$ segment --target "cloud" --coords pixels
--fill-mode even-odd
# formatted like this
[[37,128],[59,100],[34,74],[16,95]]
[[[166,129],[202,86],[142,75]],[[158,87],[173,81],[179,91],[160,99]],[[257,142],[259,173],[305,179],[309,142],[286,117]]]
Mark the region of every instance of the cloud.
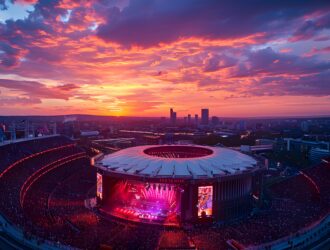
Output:
[[231,67],[235,65],[238,61],[238,60],[232,57],[227,56],[227,55],[213,55],[206,59],[204,70],[206,72],[211,72],[216,71],[220,69]]
[[58,89],[62,91],[69,91],[81,88],[77,85],[75,84],[62,84],[64,85],[60,85],[56,87]]
[[0,87],[3,87],[11,90],[16,91],[22,92],[24,96],[31,96],[36,98],[53,99],[57,99],[68,100],[71,95],[70,95],[64,91],[59,91],[62,90],[60,85],[60,87],[51,88],[39,82],[35,81],[18,80],[4,79],[0,79]]
[[18,63],[20,56],[20,50],[16,48],[5,42],[0,41],[0,68],[1,66],[10,68],[16,66]]
[[288,27],[288,21],[300,17],[317,9],[328,6],[325,1],[310,2],[306,1],[254,1],[253,3],[246,1],[222,1],[212,0],[206,1],[190,0],[172,1],[150,0],[132,0],[128,6],[122,10],[115,7],[107,10],[106,23],[101,24],[98,29],[98,35],[108,41],[113,41],[121,44],[125,46],[137,45],[145,47],[153,46],[162,43],[172,42],[180,38],[191,37],[205,37],[213,39],[218,38],[233,38],[242,37],[262,31],[272,31],[272,36],[284,30]]
[[38,0],[12,0],[13,3],[24,4],[34,4],[38,2]]
[[2,10],[6,10],[7,9],[6,0],[0,0],[0,12]]
[[266,77],[258,80],[254,82],[254,84],[249,86],[242,94],[248,96],[281,96],[285,95],[292,96],[330,96],[330,83],[329,85],[330,70],[322,73],[314,75],[297,77]]
[[330,46],[326,46],[328,47],[320,48],[314,48],[310,51],[305,54],[307,56],[312,56],[320,54],[320,55],[325,54],[326,54],[330,53]]
[[276,53],[272,48],[268,47],[267,48],[255,51],[249,52],[246,54],[247,58],[243,63],[239,64],[235,70],[234,76],[238,77],[247,76],[252,76],[264,74],[272,75],[285,74],[295,75],[300,74],[307,74],[316,73],[328,70],[330,67],[330,62],[319,61],[314,58],[306,58],[295,55],[290,54]]
[[295,31],[290,39],[290,41],[294,42],[304,40],[310,39],[314,37],[320,32],[327,29],[330,29],[330,13],[326,13],[326,14],[319,16],[318,16],[313,19],[309,19],[307,20]]
[[31,103],[35,109],[30,112],[81,112],[85,110],[92,113],[124,115],[131,114],[147,114],[157,115],[171,106],[180,106],[181,110],[191,110],[212,102],[209,97],[212,91],[213,99],[223,104],[229,106],[226,97],[255,98],[288,96],[294,99],[298,96],[308,96],[317,100],[322,96],[328,96],[329,77],[328,73],[330,66],[326,56],[329,51],[327,41],[330,37],[329,24],[329,4],[325,1],[248,1],[146,0],[96,0],[86,1],[56,0],[43,0],[41,1],[16,1],[16,4],[35,4],[25,19],[13,18],[0,23],[0,86],[5,94],[1,97],[4,105],[9,111],[10,103]]
[[23,97],[4,97],[0,96],[0,106],[14,106],[27,105],[40,104],[41,102],[41,100],[37,98]]

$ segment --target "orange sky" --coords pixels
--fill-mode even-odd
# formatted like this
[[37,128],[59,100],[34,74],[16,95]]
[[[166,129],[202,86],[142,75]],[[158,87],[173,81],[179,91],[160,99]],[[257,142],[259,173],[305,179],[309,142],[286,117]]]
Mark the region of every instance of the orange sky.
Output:
[[[195,10],[173,4],[167,13],[163,13],[164,7],[151,2],[148,10],[133,1],[116,1],[110,6],[102,6],[96,1],[83,1],[79,4],[66,0],[44,6],[37,2],[11,4],[0,21],[0,115],[50,115],[79,113],[85,114],[125,116],[167,116],[172,106],[180,116],[199,113],[201,108],[208,107],[212,115],[232,117],[241,116],[285,116],[330,115],[330,77],[329,47],[330,33],[326,22],[329,12],[316,6],[308,12],[287,18],[273,20],[257,12],[246,18],[246,27],[237,28],[234,21],[221,28],[221,18],[202,5],[198,16],[194,15]],[[314,22],[313,31],[305,32],[304,24]],[[231,13],[228,20],[239,19],[241,14]],[[212,28],[214,19],[217,19],[217,29]],[[285,13],[287,6],[280,6]],[[288,10],[288,15],[294,15]]]

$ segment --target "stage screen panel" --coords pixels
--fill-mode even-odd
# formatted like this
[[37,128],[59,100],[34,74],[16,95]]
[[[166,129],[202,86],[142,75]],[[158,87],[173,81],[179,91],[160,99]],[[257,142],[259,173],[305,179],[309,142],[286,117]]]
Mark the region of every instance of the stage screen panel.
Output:
[[198,216],[201,217],[202,217],[204,213],[205,216],[211,216],[212,214],[213,196],[213,186],[199,186],[198,189],[198,206],[197,204],[198,210]]
[[103,182],[102,175],[98,173],[97,174],[97,196],[99,199],[103,199]]
[[174,224],[178,223],[178,217],[180,213],[180,205],[181,189],[177,186],[172,184],[156,183],[152,183],[126,180],[128,181],[120,181],[112,188],[110,198],[106,205],[108,211],[115,216],[137,221],[140,220],[152,220],[164,224]]

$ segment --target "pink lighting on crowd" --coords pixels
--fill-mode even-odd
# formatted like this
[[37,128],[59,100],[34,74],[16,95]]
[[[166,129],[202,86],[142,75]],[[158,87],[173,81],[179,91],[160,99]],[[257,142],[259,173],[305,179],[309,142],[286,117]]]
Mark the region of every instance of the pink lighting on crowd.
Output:
[[13,168],[21,163],[22,163],[27,160],[38,156],[46,153],[55,151],[61,149],[66,148],[73,147],[76,145],[74,144],[70,144],[68,145],[62,146],[49,149],[36,153],[30,155],[19,160],[15,162],[9,166],[0,174],[0,178],[2,178],[4,174],[5,174]]
[[308,175],[301,171],[299,173],[303,175],[307,180],[308,182],[311,186],[312,187],[313,187],[319,197],[320,193],[320,190],[318,186],[313,179],[308,176]]
[[38,179],[52,170],[58,167],[73,161],[86,157],[85,152],[81,152],[65,157],[64,157],[48,164],[44,166],[37,171],[32,174],[24,183],[21,188],[20,195],[20,203],[23,208],[24,203],[24,199],[27,193],[30,188]]

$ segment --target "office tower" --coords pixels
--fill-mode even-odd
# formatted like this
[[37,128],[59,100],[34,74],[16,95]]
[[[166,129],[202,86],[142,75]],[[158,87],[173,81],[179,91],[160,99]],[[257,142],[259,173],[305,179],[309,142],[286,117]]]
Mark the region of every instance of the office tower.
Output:
[[191,114],[188,114],[188,118],[187,119],[188,125],[191,125]]
[[245,129],[246,131],[246,121],[244,120],[242,120],[238,122],[237,126],[238,130],[244,131]]
[[177,114],[177,112],[173,112],[172,117],[172,124],[176,124]]
[[211,119],[211,122],[213,126],[215,126],[219,124],[219,118],[215,116],[214,115]]
[[209,121],[209,109],[201,109],[201,124],[204,125],[208,125]]
[[199,121],[198,120],[198,114],[195,114],[194,118],[195,116],[194,120],[195,118],[195,125],[197,126]]
[[171,108],[170,111],[170,122],[173,126],[176,122],[176,112],[173,111],[173,108]]

